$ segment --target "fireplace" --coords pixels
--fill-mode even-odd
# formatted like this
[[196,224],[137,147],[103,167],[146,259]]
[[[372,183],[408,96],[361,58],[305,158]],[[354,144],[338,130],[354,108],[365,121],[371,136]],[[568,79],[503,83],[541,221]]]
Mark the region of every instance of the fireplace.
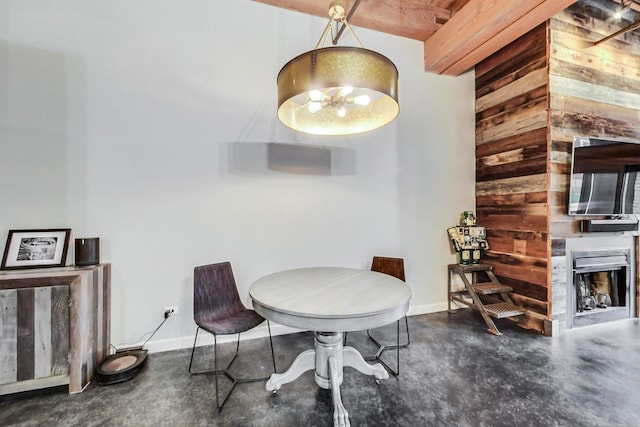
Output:
[[575,328],[633,317],[635,312],[634,302],[635,298],[635,248],[633,236],[616,236],[614,237],[586,237],[567,240],[567,329]]

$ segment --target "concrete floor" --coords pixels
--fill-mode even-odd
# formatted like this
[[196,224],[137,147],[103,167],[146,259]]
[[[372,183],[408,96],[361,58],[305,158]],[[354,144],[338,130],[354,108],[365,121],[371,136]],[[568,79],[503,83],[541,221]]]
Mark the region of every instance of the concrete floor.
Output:
[[[468,309],[455,314],[439,313],[409,317],[412,344],[401,352],[401,374],[376,384],[374,379],[349,368],[345,368],[342,398],[354,426],[640,426],[640,320],[632,319],[571,331],[559,337],[549,338],[519,328],[506,320],[496,322],[504,335],[496,336],[489,334],[480,316]],[[317,388],[311,371],[283,387],[276,395],[266,391],[264,382],[239,384],[220,413],[216,412],[213,376],[190,376],[187,371],[190,349],[148,355],[147,365],[141,374],[129,382],[108,386],[91,385],[82,393],[70,396],[60,389],[0,397],[0,426],[331,426],[333,409],[330,391]],[[311,332],[273,337],[279,372],[284,371],[301,351],[312,347],[313,337]],[[241,354],[233,369],[267,372],[270,361],[267,338],[241,342]],[[349,343],[366,355],[375,350],[363,332],[349,333]],[[380,332],[385,336],[394,336],[395,325]],[[223,345],[223,357],[233,352],[232,344]],[[395,353],[387,351],[382,356],[394,364]],[[198,359],[199,366],[208,360],[206,355]]]

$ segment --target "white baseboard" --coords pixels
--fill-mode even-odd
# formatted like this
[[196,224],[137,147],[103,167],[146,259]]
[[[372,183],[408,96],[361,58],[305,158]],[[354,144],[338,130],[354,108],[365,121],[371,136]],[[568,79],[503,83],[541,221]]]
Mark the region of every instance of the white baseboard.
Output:
[[[181,337],[161,340],[150,341],[144,346],[150,353],[154,353],[189,348],[193,346],[195,335]],[[268,332],[267,323],[263,324],[249,331],[242,333],[240,337],[240,341],[259,338],[268,337]],[[272,323],[270,324],[272,336],[283,335],[293,333],[303,332],[303,331],[283,325]],[[199,331],[197,346],[201,346],[214,345],[213,335],[204,331]],[[224,335],[218,337],[217,343],[222,343],[235,342],[237,339],[237,335]]]
[[[168,339],[150,341],[144,346],[150,353],[154,353],[182,349],[192,347],[195,335],[186,336]],[[407,314],[409,316],[438,312],[447,310],[447,303],[438,303],[419,306],[410,308]],[[245,340],[268,337],[268,332],[267,323],[263,324],[251,330],[241,334],[240,340]],[[272,336],[303,332],[302,330],[270,322]],[[213,345],[213,335],[202,331],[198,336],[197,346]],[[218,343],[222,343],[233,342],[238,338],[234,335],[219,336]]]

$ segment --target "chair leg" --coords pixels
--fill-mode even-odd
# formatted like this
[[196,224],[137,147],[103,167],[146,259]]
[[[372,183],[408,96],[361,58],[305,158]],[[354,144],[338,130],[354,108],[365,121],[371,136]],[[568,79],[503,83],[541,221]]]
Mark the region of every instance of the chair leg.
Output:
[[[221,370],[217,369],[218,365],[217,356],[217,338],[215,334],[213,334],[214,338],[214,368],[215,380],[216,402],[216,406],[219,413],[230,396],[235,387],[240,381],[229,372],[228,369],[235,360],[237,356],[239,347],[240,335],[238,333],[238,337],[236,349],[234,356],[227,366],[227,367]],[[227,392],[222,401],[222,403],[219,403],[219,392],[218,377],[220,372],[224,373],[232,382],[231,389]]]
[[[388,372],[395,376],[399,375],[399,349],[401,348],[408,347],[410,343],[410,338],[407,315],[404,316],[407,338],[406,343],[400,344],[400,318],[396,323],[396,343],[392,345],[381,344],[376,338],[371,335],[370,330],[367,330],[367,334],[370,340],[375,343],[378,348],[374,356],[363,357],[367,361],[373,361],[382,364]],[[396,369],[391,368],[388,364],[381,359],[381,355],[386,350],[396,350]],[[347,341],[347,332],[344,333],[343,345],[346,345]]]
[[[379,343],[374,338],[370,337],[379,347],[375,355],[365,358],[366,361],[374,361],[381,364],[389,373],[395,376],[398,376],[400,372],[399,365],[400,367],[400,348],[408,346],[408,344],[404,345],[400,345],[399,339],[400,331],[400,319],[396,323],[396,345],[387,346]],[[381,359],[381,356],[384,351],[390,349],[396,349],[396,369],[391,368],[385,361]]]
[[[240,340],[240,334],[238,334],[235,353],[232,358],[227,364],[225,368],[218,368],[217,336],[213,333],[214,341],[213,347],[214,355],[214,369],[209,371],[193,371],[192,367],[199,329],[197,328],[189,364],[189,372],[191,375],[204,374],[213,374],[215,378],[216,406],[219,412],[220,412],[237,384],[244,383],[268,380],[270,376],[250,378],[239,378],[229,371],[229,369],[238,356]],[[232,381],[231,387],[220,403],[219,374],[223,374]],[[271,333],[270,326],[268,322],[269,340],[274,371],[276,374],[276,365]]]
[[[399,344],[399,339],[397,339],[398,343],[395,345],[385,345],[381,343],[375,338],[371,334],[370,330],[367,330],[367,334],[371,341],[373,341],[379,348],[383,346],[383,351],[387,349],[395,349],[396,345],[402,348],[410,346],[410,336],[407,317],[406,314],[404,318],[405,322],[405,325],[407,338],[406,343]],[[399,319],[398,324],[399,326]]]
[[196,348],[196,344],[199,330],[201,328],[197,327],[193,345],[190,359],[189,368],[188,370],[190,374],[193,374],[192,370],[192,366],[195,348]]
[[196,347],[197,339],[200,328],[198,327],[196,331],[196,335],[194,340],[194,344],[192,349],[189,366],[189,372],[191,375],[206,374],[215,374],[216,371],[224,373],[231,365],[236,359],[239,351],[240,334],[238,334],[236,349],[234,355],[231,360],[227,363],[226,367],[222,369],[217,369],[218,366],[216,358],[216,335],[212,334],[214,338],[214,370],[194,371],[192,366],[194,358],[194,354]]

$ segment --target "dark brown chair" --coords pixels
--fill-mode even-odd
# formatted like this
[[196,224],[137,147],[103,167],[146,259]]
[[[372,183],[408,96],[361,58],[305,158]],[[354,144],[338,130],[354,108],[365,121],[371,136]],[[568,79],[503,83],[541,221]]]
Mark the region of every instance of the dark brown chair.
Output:
[[[371,334],[371,330],[367,330],[367,334],[370,340],[374,342],[379,347],[374,356],[366,357],[364,360],[375,361],[381,364],[391,373],[397,376],[399,373],[399,348],[408,347],[410,343],[410,336],[407,317],[405,314],[404,320],[406,331],[406,342],[401,344],[400,341],[400,318],[396,323],[396,343],[391,345],[383,344]],[[400,258],[383,257],[374,256],[372,261],[371,270],[390,275],[399,279],[405,281],[404,259]],[[386,350],[393,350],[396,349],[396,370],[393,369],[385,362],[381,358],[382,353]],[[346,344],[346,332],[344,341]]]
[[[238,378],[229,371],[231,364],[235,361],[238,354],[240,339],[240,333],[247,331],[261,324],[265,319],[253,310],[245,307],[241,301],[238,293],[231,265],[228,261],[220,263],[200,266],[194,269],[194,319],[197,326],[189,367],[189,374],[215,374],[216,404],[219,412],[221,410],[233,390],[238,383],[242,383],[266,380],[270,377],[248,378]],[[201,328],[214,336],[214,370],[193,372],[192,368],[198,333]],[[238,334],[235,354],[225,368],[219,369],[217,354],[217,335]],[[233,382],[231,388],[220,403],[219,395],[218,374],[224,374]],[[267,321],[274,373],[276,371],[276,365],[269,322]]]

